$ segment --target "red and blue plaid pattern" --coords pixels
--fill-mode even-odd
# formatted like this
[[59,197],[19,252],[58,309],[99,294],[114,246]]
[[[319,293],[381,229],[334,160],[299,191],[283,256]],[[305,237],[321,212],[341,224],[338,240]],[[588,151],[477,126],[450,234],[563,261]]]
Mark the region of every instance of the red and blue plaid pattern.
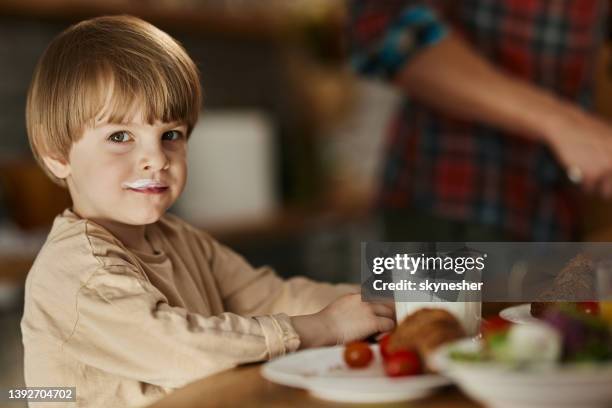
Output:
[[[500,228],[515,239],[541,241],[572,240],[579,236],[580,193],[567,179],[565,172],[546,146],[522,138],[505,136],[499,130],[480,124],[453,119],[407,98],[391,125],[379,204],[384,209],[416,208],[449,219],[467,221]],[[450,1],[353,0],[351,4],[350,38],[353,65],[363,74],[389,80],[418,51],[442,39],[447,27],[451,27],[501,70],[551,91],[586,108],[590,106],[596,53],[604,38],[607,10],[605,0],[474,0]],[[386,65],[385,58],[375,58],[393,51],[379,51],[389,36],[397,38],[399,29],[409,33],[405,37],[418,40],[404,42],[394,52],[404,53],[404,59],[394,56],[395,65]],[[420,9],[421,23],[398,24],[397,19],[415,8]],[[422,36],[415,34],[424,28],[440,35]],[[430,12],[421,11],[430,6]]]

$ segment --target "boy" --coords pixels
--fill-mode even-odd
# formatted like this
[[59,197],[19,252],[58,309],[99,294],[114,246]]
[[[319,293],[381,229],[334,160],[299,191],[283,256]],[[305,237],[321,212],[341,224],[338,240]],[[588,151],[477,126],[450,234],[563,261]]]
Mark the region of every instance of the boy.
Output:
[[165,211],[174,203],[185,185],[187,139],[197,120],[201,93],[197,68],[179,44],[168,35],[140,19],[127,16],[99,17],[71,27],[54,39],[38,63],[29,92],[26,116],[29,140],[36,160],[54,181],[68,189],[74,205],[56,217],[50,233],[27,278],[24,315],[21,325],[25,350],[25,378],[27,386],[76,387],[77,407],[113,407],[145,405],[188,382],[243,363],[265,360],[301,348],[343,343],[394,327],[392,307],[362,303],[358,295],[339,296],[355,290],[352,286],[316,283],[301,277],[283,281],[267,268],[253,269],[240,257],[205,234]]

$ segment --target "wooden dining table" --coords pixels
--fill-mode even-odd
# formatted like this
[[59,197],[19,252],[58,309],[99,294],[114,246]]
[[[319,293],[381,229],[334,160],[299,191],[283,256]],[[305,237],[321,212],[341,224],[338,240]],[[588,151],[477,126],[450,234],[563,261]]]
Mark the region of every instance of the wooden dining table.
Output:
[[[191,408],[214,407],[268,407],[272,408],[289,407],[303,408],[308,407],[355,407],[364,408],[369,407],[408,408],[478,408],[484,406],[469,398],[454,386],[438,389],[428,396],[417,400],[382,404],[354,404],[331,402],[318,399],[312,396],[305,390],[294,388],[273,383],[263,378],[260,372],[262,364],[250,364],[198,380],[176,391],[147,408]],[[485,318],[496,315],[503,308],[513,305],[515,303],[483,303],[482,314]]]
[[479,408],[483,406],[468,398],[454,386],[439,389],[431,395],[417,400],[382,404],[354,404],[330,402],[318,399],[312,396],[306,390],[279,385],[266,380],[260,374],[262,364],[250,364],[199,380],[180,389],[147,408],[182,408],[225,407],[298,408],[364,407],[413,408]]

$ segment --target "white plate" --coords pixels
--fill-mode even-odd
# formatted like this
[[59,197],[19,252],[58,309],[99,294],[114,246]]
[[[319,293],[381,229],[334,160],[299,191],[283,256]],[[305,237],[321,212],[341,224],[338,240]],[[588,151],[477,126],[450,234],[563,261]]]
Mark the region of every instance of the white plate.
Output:
[[474,351],[481,347],[481,342],[472,340],[463,340],[442,347],[433,354],[430,363],[444,374],[452,378],[466,394],[490,407],[503,408],[577,408],[612,407],[612,364],[584,365],[543,366],[526,370],[519,370],[499,363],[491,362],[478,363],[472,362],[458,362],[451,359],[449,355],[451,350]]
[[389,378],[385,375],[377,346],[372,346],[375,358],[373,362],[368,367],[360,369],[350,369],[343,361],[344,345],[335,347],[311,349],[291,354],[268,362],[262,368],[262,375],[268,380],[284,385],[306,389],[313,395],[323,399],[343,402],[376,403],[410,400],[420,398],[432,392],[435,388],[450,384],[449,379],[436,375],[422,375],[410,377]]
[[528,304],[523,304],[506,308],[499,312],[499,316],[513,323],[522,324],[537,322],[542,322],[536,318],[531,315],[531,303],[526,303]]

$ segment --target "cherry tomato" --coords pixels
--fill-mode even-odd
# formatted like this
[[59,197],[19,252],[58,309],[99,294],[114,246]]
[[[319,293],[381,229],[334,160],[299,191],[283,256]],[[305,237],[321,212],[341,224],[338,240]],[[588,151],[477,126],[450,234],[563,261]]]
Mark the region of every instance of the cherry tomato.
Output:
[[344,351],[344,359],[347,364],[348,365],[353,368],[362,368],[368,366],[373,359],[373,353],[368,343],[364,342],[354,342],[347,345]]
[[389,349],[389,343],[391,335],[392,334],[388,333],[382,336],[379,341],[378,340],[381,355],[384,361],[388,358],[391,353]]
[[512,323],[498,316],[495,316],[488,319],[483,319],[481,326],[481,333],[484,338],[488,338],[490,336],[494,334],[501,333],[508,330],[512,324]]
[[422,371],[421,361],[418,355],[415,351],[401,350],[390,355],[384,362],[384,368],[387,375],[391,377],[406,376],[410,376],[420,374]]
[[576,305],[577,310],[586,314],[593,315],[599,315],[599,303],[594,301],[585,301],[583,302],[577,302]]

